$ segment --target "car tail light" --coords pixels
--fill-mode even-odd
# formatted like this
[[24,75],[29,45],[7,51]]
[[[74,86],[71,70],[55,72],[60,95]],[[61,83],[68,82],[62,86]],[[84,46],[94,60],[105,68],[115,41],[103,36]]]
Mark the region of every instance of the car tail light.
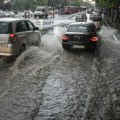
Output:
[[97,37],[93,37],[89,39],[93,42],[97,42],[98,40],[98,38]]
[[69,40],[69,37],[68,37],[64,35],[62,36],[62,40]]
[[9,42],[11,43],[15,43],[17,39],[17,36],[14,34],[9,34]]

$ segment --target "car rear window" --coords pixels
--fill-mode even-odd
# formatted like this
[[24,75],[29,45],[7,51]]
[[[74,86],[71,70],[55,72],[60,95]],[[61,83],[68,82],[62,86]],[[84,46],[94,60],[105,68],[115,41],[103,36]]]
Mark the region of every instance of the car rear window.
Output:
[[81,33],[87,32],[87,27],[79,25],[73,25],[69,26],[69,27],[67,31],[70,32],[83,32]]
[[97,14],[92,15],[95,17],[99,17],[99,15]]
[[80,14],[77,16],[82,17],[82,15]]
[[12,23],[8,22],[0,22],[0,34],[7,34],[12,33]]
[[86,17],[86,14],[83,14],[83,17]]

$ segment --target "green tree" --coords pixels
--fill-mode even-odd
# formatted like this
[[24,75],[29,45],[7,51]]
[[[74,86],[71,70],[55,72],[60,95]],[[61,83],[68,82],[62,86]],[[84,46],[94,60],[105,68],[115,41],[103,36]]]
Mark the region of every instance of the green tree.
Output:
[[0,9],[2,9],[4,1],[5,0],[0,0]]
[[48,4],[48,0],[12,0],[13,6],[14,9],[17,10],[15,9],[20,10],[31,9],[36,7],[37,6],[43,6]]
[[109,15],[111,19],[111,23],[112,22],[120,23],[120,13],[119,8],[120,4],[120,0],[96,0],[96,2],[97,6],[106,8],[107,9],[108,9],[110,14]]

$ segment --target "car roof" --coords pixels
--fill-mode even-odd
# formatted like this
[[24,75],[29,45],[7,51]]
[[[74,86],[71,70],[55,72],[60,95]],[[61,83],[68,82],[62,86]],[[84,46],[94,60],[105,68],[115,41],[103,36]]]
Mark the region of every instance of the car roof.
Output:
[[87,13],[84,12],[80,12],[76,14],[81,14],[82,15]]
[[15,21],[26,20],[22,18],[0,18],[0,22],[4,22],[2,21],[7,22],[11,22]]
[[93,22],[77,22],[69,24],[70,25],[83,25],[94,24]]
[[99,13],[97,12],[93,12],[93,15],[99,15]]

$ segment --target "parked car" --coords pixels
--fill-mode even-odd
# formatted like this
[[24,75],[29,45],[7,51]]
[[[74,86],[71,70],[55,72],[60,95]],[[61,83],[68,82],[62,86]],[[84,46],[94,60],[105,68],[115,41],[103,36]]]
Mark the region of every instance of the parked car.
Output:
[[12,11],[0,11],[0,18],[9,17],[15,17],[15,13]]
[[93,14],[91,18],[92,21],[101,21],[102,20],[102,16],[98,13],[93,13]]
[[90,20],[92,20],[93,14],[97,13],[95,12],[94,11],[90,13]]
[[22,17],[27,18],[28,18],[28,19],[33,17],[34,15],[32,11],[31,10],[27,10],[26,12],[26,10],[22,13]]
[[21,54],[28,46],[33,45],[39,45],[41,40],[41,34],[38,27],[35,27],[31,21],[23,19],[11,18],[1,18],[0,21],[0,56],[13,56]]
[[7,14],[6,17],[10,17],[14,18],[15,17],[15,13],[12,11],[7,11],[6,14]]
[[97,32],[95,24],[92,22],[75,22],[77,23],[73,23],[68,26],[67,29],[66,33],[62,36],[62,45],[64,49],[68,51],[72,49],[82,49],[89,48],[93,50],[95,50],[98,44],[98,42],[100,39],[100,38]]
[[96,12],[101,15],[103,14],[101,13],[103,13],[101,9],[96,9]]
[[37,6],[34,12],[34,18],[38,18],[36,17],[43,18],[48,18],[49,12],[49,6]]
[[87,21],[87,18],[86,13],[78,13],[75,18],[75,19],[77,22],[82,21]]
[[7,13],[3,11],[0,11],[0,18],[2,18],[7,17]]
[[87,11],[88,15],[89,14],[94,10],[92,8],[88,8]]

